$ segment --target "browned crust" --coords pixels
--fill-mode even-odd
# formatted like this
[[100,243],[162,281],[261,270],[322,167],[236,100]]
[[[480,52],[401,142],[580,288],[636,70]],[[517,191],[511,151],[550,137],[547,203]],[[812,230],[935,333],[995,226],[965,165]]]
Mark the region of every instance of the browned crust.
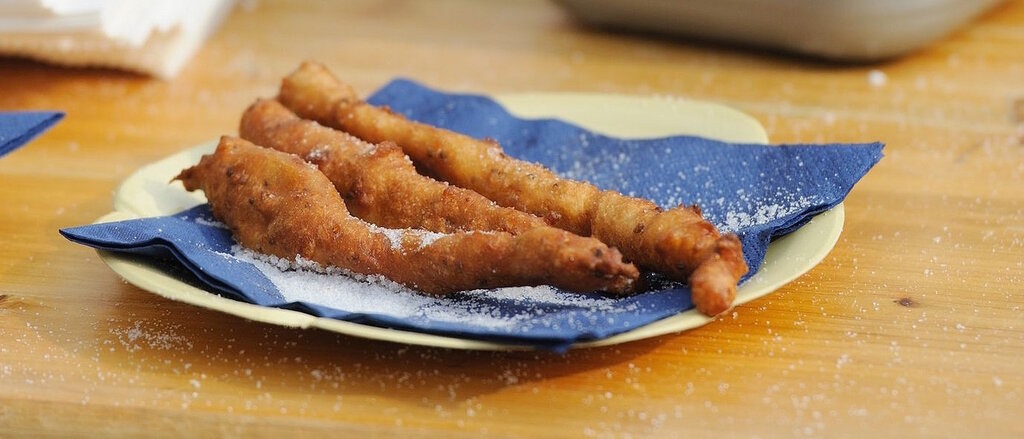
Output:
[[733,234],[722,235],[693,208],[681,207],[663,211],[649,201],[625,196],[616,192],[602,191],[587,183],[562,179],[544,167],[508,157],[494,141],[480,140],[409,120],[384,108],[376,107],[363,102],[350,87],[337,79],[321,65],[308,62],[283,80],[278,99],[299,115],[345,131],[370,142],[394,141],[421,168],[433,175],[458,186],[473,190],[503,206],[512,207],[544,218],[557,227],[582,235],[593,236],[621,250],[626,257],[640,266],[689,283],[697,309],[709,315],[719,314],[729,308],[735,295],[737,281],[747,270],[738,238]]
[[258,100],[243,113],[240,126],[240,136],[256,144],[297,155],[314,164],[327,176],[344,199],[349,211],[355,216],[371,223],[390,228],[418,228],[443,233],[472,230],[502,231],[517,234],[533,228],[548,226],[540,217],[510,208],[502,207],[475,192],[420,175],[404,152],[390,141],[375,146],[343,132],[301,119],[275,100]]
[[619,253],[595,239],[582,237],[551,227],[534,228],[516,236],[502,232],[459,232],[445,235],[431,242],[423,242],[421,231],[409,230],[402,232],[400,244],[396,246],[382,230],[348,214],[343,200],[326,177],[316,168],[294,155],[256,146],[242,139],[223,137],[214,154],[203,157],[199,164],[183,171],[178,177],[188,190],[203,189],[217,218],[227,224],[241,244],[256,251],[292,260],[298,255],[321,264],[339,267],[355,273],[384,276],[394,281],[426,293],[438,295],[469,289],[548,284],[567,290],[623,292],[630,290],[638,274],[636,268],[622,261]]

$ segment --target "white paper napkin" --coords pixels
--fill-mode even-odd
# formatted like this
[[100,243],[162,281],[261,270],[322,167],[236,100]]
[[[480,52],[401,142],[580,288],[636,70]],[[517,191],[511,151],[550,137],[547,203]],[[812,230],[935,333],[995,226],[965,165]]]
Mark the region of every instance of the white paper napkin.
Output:
[[132,0],[0,0],[0,54],[22,56],[62,65],[111,67],[141,72],[163,78],[174,77],[193,55],[230,9],[234,0],[152,0],[143,2]]

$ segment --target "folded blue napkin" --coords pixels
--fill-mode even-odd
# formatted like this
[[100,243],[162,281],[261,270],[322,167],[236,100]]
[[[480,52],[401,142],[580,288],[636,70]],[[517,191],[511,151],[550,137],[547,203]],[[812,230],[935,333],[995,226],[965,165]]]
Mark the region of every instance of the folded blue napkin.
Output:
[[59,112],[0,112],[0,157],[5,155],[22,146],[45,131],[63,118],[64,114]]
[[[481,96],[440,93],[407,80],[395,80],[373,95],[368,101],[388,107],[410,118],[468,134],[498,140],[509,155],[544,164],[567,177],[590,181],[598,186],[650,199],[667,208],[680,204],[698,204],[712,223],[740,235],[749,267],[759,268],[770,240],[798,228],[816,214],[835,206],[882,156],[882,144],[781,145],[732,144],[697,137],[679,136],[646,140],[626,140],[599,135],[556,119],[526,120],[513,117],[491,99]],[[338,309],[303,301],[287,302],[272,282],[251,264],[230,257],[234,243],[229,231],[216,224],[206,204],[175,215],[61,229],[67,239],[99,249],[140,254],[184,266],[214,293],[260,305],[297,310],[319,316],[387,327],[458,337],[525,344],[559,350],[575,342],[605,338],[693,308],[686,285],[651,276],[649,290],[627,298],[611,299],[592,294],[563,294],[576,300],[552,301],[468,291],[429,305],[431,312],[399,317],[384,312]],[[515,325],[493,325],[493,319],[514,319]],[[465,319],[441,318],[448,315],[470,315]]]

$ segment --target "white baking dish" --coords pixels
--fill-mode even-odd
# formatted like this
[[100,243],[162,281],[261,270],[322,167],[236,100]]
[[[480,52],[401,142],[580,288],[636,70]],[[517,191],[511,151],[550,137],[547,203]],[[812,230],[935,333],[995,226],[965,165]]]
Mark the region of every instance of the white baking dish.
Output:
[[634,0],[554,0],[583,22],[604,27],[646,31],[781,49],[834,59],[868,61],[897,56],[922,47],[944,36],[1003,0]]

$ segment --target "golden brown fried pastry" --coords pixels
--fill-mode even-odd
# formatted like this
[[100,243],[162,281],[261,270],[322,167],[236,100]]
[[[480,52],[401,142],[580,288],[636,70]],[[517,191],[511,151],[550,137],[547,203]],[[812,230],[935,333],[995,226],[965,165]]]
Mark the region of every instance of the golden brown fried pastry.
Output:
[[259,100],[243,113],[240,129],[241,137],[258,145],[297,155],[316,165],[332,182],[354,216],[380,226],[394,228],[417,228],[443,233],[471,230],[501,231],[516,234],[538,227],[547,227],[546,223],[536,216],[510,208],[502,207],[475,192],[418,174],[409,158],[392,141],[374,145],[345,133],[299,118],[275,100]]
[[439,295],[460,290],[546,284],[573,291],[628,292],[638,274],[636,268],[621,261],[621,255],[595,239],[580,237],[552,227],[535,228],[518,235],[499,232],[462,232],[437,236],[421,230],[382,229],[349,215],[342,198],[327,178],[314,166],[294,155],[256,146],[242,139],[223,137],[214,154],[203,157],[199,164],[183,171],[178,177],[188,190],[203,189],[211,205],[214,215],[230,227],[236,239],[243,245],[259,252],[293,260],[297,255],[312,261],[366,275],[382,275],[396,282],[426,293]]
[[612,191],[602,191],[588,183],[563,179],[544,167],[507,156],[496,142],[477,139],[409,120],[384,108],[372,106],[361,100],[352,89],[335,78],[321,65],[305,62],[298,70],[284,79],[278,99],[299,115],[345,131],[370,142],[394,141],[406,152],[420,169],[455,185],[473,190],[503,206],[511,207],[543,217],[553,225],[578,234],[593,236],[621,250],[628,259],[644,268],[662,273],[671,278],[689,282],[697,309],[709,315],[719,314],[731,306],[738,280],[747,270],[738,238],[733,234],[722,235],[700,214],[699,209],[685,207],[663,210],[648,200],[634,198]]

